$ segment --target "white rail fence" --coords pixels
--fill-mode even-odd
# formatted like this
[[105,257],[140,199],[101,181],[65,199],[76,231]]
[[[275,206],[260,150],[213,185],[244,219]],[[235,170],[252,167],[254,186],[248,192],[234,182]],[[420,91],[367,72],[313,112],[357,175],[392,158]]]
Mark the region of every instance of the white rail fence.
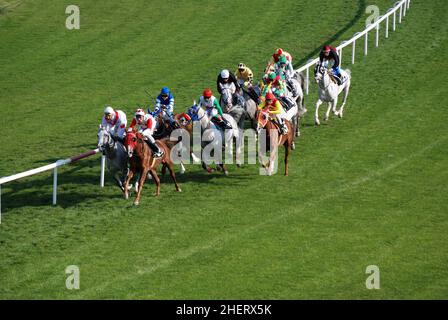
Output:
[[[53,163],[37,168],[13,175],[0,178],[0,224],[1,222],[1,188],[2,184],[40,173],[51,170],[53,170],[53,193],[52,204],[55,205],[57,204],[57,183],[58,167],[69,164],[94,155],[98,153],[100,149],[96,149],[65,159],[59,160]],[[105,156],[101,155],[101,163],[100,186],[104,188],[105,162]]]
[[[364,31],[355,33],[355,34],[349,41],[344,41],[336,48],[339,52],[341,66],[342,64],[342,49],[352,44],[352,54],[351,61],[353,65],[355,63],[356,41],[364,36],[364,54],[367,55],[368,51],[368,33],[375,28],[376,32],[376,37],[375,46],[379,47],[379,34],[380,24],[385,21],[386,22],[385,31],[385,37],[388,38],[389,34],[389,20],[392,15],[392,30],[395,31],[396,29],[397,11],[398,13],[398,23],[401,23],[402,17],[406,15],[406,12],[409,8],[410,4],[410,0],[402,0],[395,3],[394,7],[389,9],[384,15],[379,17],[376,21],[367,27]],[[0,224],[1,222],[1,185],[15,180],[47,171],[53,170],[53,205],[57,205],[57,168],[61,166],[69,164],[96,154],[100,151],[96,149],[76,156],[61,160],[59,160],[54,163],[34,169],[9,176],[0,178]],[[319,61],[319,57],[314,59],[310,60],[303,66],[295,70],[301,72],[305,71],[306,77],[306,94],[309,95],[309,68],[315,65]],[[101,165],[100,186],[104,188],[105,161],[105,157],[101,156]]]
[[[402,0],[395,3],[393,7],[387,10],[386,14],[379,16],[377,20],[366,28],[364,31],[355,33],[351,40],[343,41],[337,48],[340,58],[340,64],[342,67],[342,58],[343,48],[352,45],[352,54],[351,61],[353,65],[355,63],[356,41],[364,36],[364,55],[368,54],[368,33],[374,29],[376,30],[375,48],[379,46],[379,36],[380,24],[385,21],[385,37],[389,38],[389,20],[392,15],[392,31],[396,30],[397,11],[398,13],[398,23],[402,23],[402,17],[406,15],[406,12],[409,8],[411,0]],[[309,68],[314,66],[319,60],[319,58],[315,58],[310,60],[303,66],[295,70],[297,72],[301,72],[305,71],[305,93],[309,95]]]

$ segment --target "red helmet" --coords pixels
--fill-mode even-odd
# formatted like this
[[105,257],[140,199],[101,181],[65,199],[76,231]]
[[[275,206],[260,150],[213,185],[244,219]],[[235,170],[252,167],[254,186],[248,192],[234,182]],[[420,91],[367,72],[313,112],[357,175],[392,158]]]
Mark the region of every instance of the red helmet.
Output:
[[273,93],[269,91],[266,95],[265,99],[268,100],[275,100],[275,97]]
[[206,98],[211,98],[212,94],[212,93],[211,89],[207,88],[203,91],[203,96]]
[[275,53],[273,54],[278,55],[279,55],[279,56],[283,54],[283,49],[279,48],[275,51]]
[[331,50],[331,46],[327,45],[325,45],[324,48],[324,52],[330,52]]

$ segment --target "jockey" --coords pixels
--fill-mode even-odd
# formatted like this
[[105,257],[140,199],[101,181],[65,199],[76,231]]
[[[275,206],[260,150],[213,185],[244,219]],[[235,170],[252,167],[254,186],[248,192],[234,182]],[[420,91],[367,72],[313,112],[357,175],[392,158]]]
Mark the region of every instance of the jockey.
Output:
[[271,71],[275,71],[273,70],[275,63],[277,63],[279,61],[280,57],[284,55],[288,61],[292,64],[292,55],[280,48],[278,48],[271,57],[266,68],[265,73],[269,73]]
[[107,130],[107,131],[115,141],[120,141],[118,142],[124,143],[124,139],[126,134],[125,129],[126,129],[127,121],[126,115],[123,111],[119,110],[114,110],[111,106],[106,106],[104,112],[104,116],[102,119],[101,126]]
[[239,62],[237,71],[235,73],[236,78],[241,87],[246,88],[247,88],[252,85],[253,77],[253,73],[244,63],[240,63]]
[[232,95],[232,96],[237,98],[237,100],[243,107],[245,103],[244,97],[239,93],[241,87],[234,74],[229,71],[230,70],[225,69],[221,71],[222,72],[218,75],[217,82],[217,88],[218,92],[222,95],[222,89],[227,88],[231,89]]
[[258,109],[261,110],[268,108],[269,114],[270,116],[275,115],[275,117],[280,127],[280,130],[281,134],[287,134],[288,130],[283,120],[283,118],[285,114],[285,112],[279,101],[276,99],[274,94],[270,91],[266,94],[265,100],[261,102],[258,106]]
[[154,118],[150,113],[146,114],[143,109],[136,109],[135,116],[131,123],[130,127],[127,131],[132,131],[138,125],[138,131],[144,136],[144,140],[152,151],[155,158],[159,158],[164,155],[164,151],[159,148],[155,141],[154,137],[152,136],[154,132],[156,126],[156,122]]
[[175,121],[173,117],[174,101],[174,97],[170,91],[168,87],[163,87],[161,90],[160,94],[157,96],[156,100],[156,104],[153,114],[152,112],[153,116],[155,116],[162,112],[163,118],[165,120],[169,121],[171,125],[175,125]]
[[284,80],[278,75],[274,72],[271,72],[266,79],[267,83],[264,87],[262,93],[263,98],[268,92],[272,92],[275,96],[285,104],[288,109],[288,110],[294,106],[294,102],[286,96],[286,84]]
[[253,77],[253,73],[244,63],[240,63],[239,62],[237,71],[235,73],[237,80],[243,90],[246,90],[247,94],[256,102],[258,101],[258,96],[256,92],[254,90],[252,86]]
[[208,87],[203,91],[203,95],[199,99],[198,107],[204,107],[211,121],[215,123],[223,130],[227,129],[231,129],[226,120],[224,119],[222,110],[218,100],[215,96],[213,96],[212,92]]
[[321,63],[325,60],[331,61],[332,59],[334,62],[332,67],[333,73],[333,75],[337,81],[338,85],[342,85],[342,81],[340,69],[340,61],[339,56],[336,49],[328,45],[325,45],[322,49],[319,56],[320,62]]
[[292,64],[287,58],[285,55],[281,55],[277,63],[275,63],[274,68],[276,74],[282,77],[290,87],[292,91],[292,95],[295,97],[297,94],[295,87],[291,82],[291,80],[293,77],[295,72],[293,68]]

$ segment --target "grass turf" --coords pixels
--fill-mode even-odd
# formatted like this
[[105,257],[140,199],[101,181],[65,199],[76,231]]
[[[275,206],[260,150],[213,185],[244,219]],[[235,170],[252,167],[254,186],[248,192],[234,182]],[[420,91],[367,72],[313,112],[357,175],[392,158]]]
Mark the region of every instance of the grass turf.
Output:
[[[395,32],[386,41],[381,30],[380,48],[374,49],[371,35],[369,56],[362,56],[362,40],[358,45],[356,65],[348,65],[349,50],[345,50],[343,66],[351,69],[354,76],[344,119],[333,119],[316,129],[313,125],[313,104],[316,99],[316,86],[312,84],[302,134],[291,157],[290,176],[259,177],[257,166],[231,167],[230,177],[205,173],[197,166],[188,166],[186,175],[179,177],[184,193],[176,194],[168,178],[164,179],[161,198],[152,198],[153,184],[147,183],[139,208],[123,200],[109,179],[105,189],[99,189],[99,160],[95,158],[60,170],[59,205],[51,208],[51,175],[46,173],[2,186],[3,217],[0,227],[0,298],[104,298],[195,299],[222,298],[249,299],[359,298],[363,299],[448,298],[447,253],[447,142],[445,76],[440,67],[445,63],[447,46],[446,2],[416,0]],[[137,1],[127,2],[109,1],[105,2],[77,1],[81,10],[81,28],[78,32],[64,29],[68,1],[23,1],[0,12],[0,118],[2,122],[0,176],[22,171],[93,148],[96,143],[96,129],[105,103],[120,107],[130,115],[136,103],[149,103],[143,91],[148,88],[154,96],[163,84],[172,87],[177,99],[176,111],[184,110],[206,85],[213,87],[217,73],[224,67],[233,69],[241,59],[259,76],[271,51],[279,45],[291,52],[297,61],[304,60],[328,39],[336,45],[364,27],[366,2],[333,1],[330,13],[327,6],[305,1],[281,1],[286,11],[270,9],[272,1],[247,2],[233,1]],[[72,292],[65,288],[65,266],[77,264],[81,271],[81,290]],[[365,289],[365,267],[372,264],[380,266],[381,290]],[[389,1],[375,1],[383,14],[393,3]]]

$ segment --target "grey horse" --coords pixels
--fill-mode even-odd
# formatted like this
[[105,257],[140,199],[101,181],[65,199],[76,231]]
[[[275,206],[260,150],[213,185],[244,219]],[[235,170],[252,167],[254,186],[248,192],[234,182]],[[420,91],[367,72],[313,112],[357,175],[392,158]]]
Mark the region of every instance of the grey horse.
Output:
[[114,180],[122,191],[124,191],[124,181],[128,173],[128,156],[125,148],[122,143],[114,140],[106,129],[100,126],[98,133],[98,147],[101,152],[106,156],[106,162],[108,170],[113,176]]

